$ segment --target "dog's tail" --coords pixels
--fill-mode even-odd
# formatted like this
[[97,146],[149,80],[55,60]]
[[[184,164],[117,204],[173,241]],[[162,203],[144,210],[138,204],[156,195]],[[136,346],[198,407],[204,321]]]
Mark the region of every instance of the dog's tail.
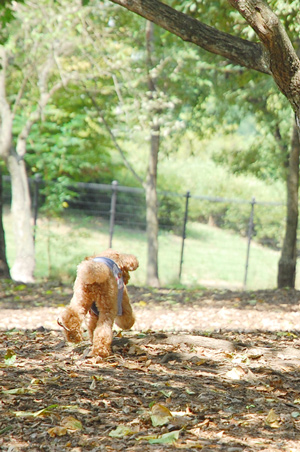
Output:
[[91,259],[86,259],[79,264],[77,268],[77,277],[79,278],[87,284],[102,283],[107,280],[110,276],[110,270],[108,266],[103,262],[98,262]]

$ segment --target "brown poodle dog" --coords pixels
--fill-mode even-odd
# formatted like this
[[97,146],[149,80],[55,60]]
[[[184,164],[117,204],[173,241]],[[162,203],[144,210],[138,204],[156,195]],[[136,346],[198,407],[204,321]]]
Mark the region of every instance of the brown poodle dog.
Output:
[[92,350],[93,356],[107,357],[111,353],[112,331],[114,320],[121,329],[130,329],[135,321],[130,303],[126,286],[130,278],[129,271],[133,271],[137,269],[139,265],[137,258],[133,255],[120,253],[113,250],[109,249],[97,256],[88,257],[79,264],[77,268],[77,276],[74,285],[73,296],[69,306],[65,309],[61,316],[58,320],[58,324],[63,327],[67,340],[74,342],[80,342],[82,338],[81,324],[87,315],[87,326],[90,339],[93,345]]

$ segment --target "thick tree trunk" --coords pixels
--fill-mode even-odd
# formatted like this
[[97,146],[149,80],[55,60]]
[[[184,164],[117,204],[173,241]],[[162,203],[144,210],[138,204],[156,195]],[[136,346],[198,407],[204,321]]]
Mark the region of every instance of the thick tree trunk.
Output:
[[2,219],[3,217],[3,197],[2,195],[3,191],[2,186],[2,175],[0,171],[0,279],[8,279],[10,278],[10,274],[8,265],[6,257],[6,252],[5,237],[3,223]]
[[300,146],[298,128],[295,122],[293,129],[291,148],[289,159],[289,166],[287,178],[287,210],[285,236],[281,256],[278,267],[278,274],[277,283],[279,288],[286,287],[295,288],[297,249],[297,238],[298,216],[298,199],[299,177],[299,162]]
[[11,178],[12,196],[12,201],[11,208],[13,217],[15,244],[16,254],[14,263],[11,271],[11,275],[14,280],[26,283],[34,282],[35,257],[31,215],[31,203],[28,182],[24,160],[17,155],[16,152],[12,151],[7,162]]
[[[15,280],[25,282],[33,282],[34,260],[34,246],[31,222],[31,218],[30,197],[25,165],[23,157],[26,151],[24,147],[24,133],[20,134],[18,153],[12,149],[12,140],[13,114],[7,99],[6,90],[6,71],[8,62],[6,53],[4,47],[0,45],[0,147],[0,156],[5,162],[11,177],[12,201],[12,208],[14,235],[16,252],[15,261],[11,271],[11,277]],[[29,128],[26,123],[25,130],[29,132]],[[33,124],[31,120],[28,124]]]

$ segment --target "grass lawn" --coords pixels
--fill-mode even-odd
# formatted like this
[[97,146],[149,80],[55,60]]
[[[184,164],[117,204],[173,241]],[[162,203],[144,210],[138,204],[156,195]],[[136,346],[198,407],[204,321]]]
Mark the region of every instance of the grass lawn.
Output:
[[[189,223],[187,229],[187,237],[185,241],[181,280],[179,282],[179,275],[182,239],[170,233],[160,232],[159,239],[159,277],[162,285],[176,286],[177,285],[213,287],[242,288],[245,274],[247,240],[227,231],[199,223]],[[69,282],[74,280],[77,265],[85,256],[96,254],[109,247],[109,224],[98,219],[89,217],[67,217],[63,219],[50,219],[39,217],[36,233],[36,270],[35,275],[37,279],[51,278]],[[277,269],[279,253],[252,242],[251,246],[248,272],[247,289],[263,289],[276,287]],[[131,283],[144,286],[146,278],[147,246],[146,235],[144,231],[125,229],[116,225],[114,232],[112,247],[121,251],[135,254],[139,258],[140,266],[138,270],[132,273]],[[11,215],[7,213],[4,217],[8,261],[11,266],[14,258],[14,245]]]

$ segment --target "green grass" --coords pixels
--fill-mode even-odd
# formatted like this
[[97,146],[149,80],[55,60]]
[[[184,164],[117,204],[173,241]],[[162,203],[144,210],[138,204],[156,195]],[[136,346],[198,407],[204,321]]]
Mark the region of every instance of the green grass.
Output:
[[[185,258],[182,282],[186,284],[201,284],[205,286],[212,285],[221,286],[225,287],[230,286],[239,288],[243,287],[245,273],[247,249],[247,239],[241,237],[236,234],[230,232],[206,225],[194,223],[188,226],[187,237],[193,237],[186,240],[185,251]],[[252,241],[250,251],[250,255],[248,271],[247,288],[257,289],[260,288],[272,288],[276,286],[277,268],[277,262],[279,258],[279,253],[263,247]],[[193,269],[188,278],[186,270],[188,268]]]
[[[181,282],[179,278],[180,258],[182,242],[181,238],[162,231],[159,236],[159,272],[161,285],[175,286],[181,284],[185,286],[212,286],[234,288],[242,288],[244,279],[247,247],[247,240],[227,231],[197,223],[189,223],[185,243]],[[40,216],[36,232],[36,270],[35,275],[37,279],[59,279],[65,282],[70,282],[74,280],[77,265],[85,256],[96,254],[109,246],[109,224],[91,217],[78,218],[74,217],[57,220],[49,220]],[[276,287],[277,269],[279,253],[258,245],[252,242],[250,253],[249,271],[247,285],[248,289],[263,289]],[[112,246],[124,252],[132,253],[138,256],[140,263],[139,269],[132,273],[131,282],[137,285],[144,285],[146,280],[147,244],[145,232],[126,229],[116,226]],[[4,217],[8,261],[11,266],[14,259],[14,246],[11,215],[7,213]]]

